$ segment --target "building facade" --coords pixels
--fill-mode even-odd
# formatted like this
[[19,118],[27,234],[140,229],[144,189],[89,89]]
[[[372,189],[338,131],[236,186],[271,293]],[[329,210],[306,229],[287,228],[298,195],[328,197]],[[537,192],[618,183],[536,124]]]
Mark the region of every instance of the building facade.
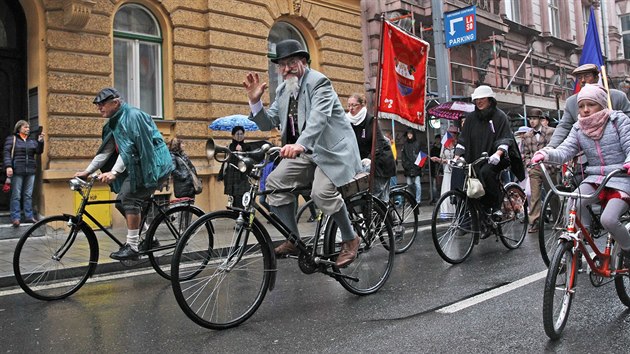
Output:
[[[33,128],[41,126],[46,134],[45,151],[41,158],[34,197],[38,214],[45,215],[73,212],[75,196],[66,184],[74,173],[86,167],[100,143],[103,122],[91,101],[100,88],[116,86],[127,101],[151,114],[166,140],[176,137],[186,140],[186,149],[204,182],[204,193],[197,197],[197,204],[206,211],[224,208],[227,199],[222,193],[223,187],[216,180],[219,164],[205,159],[205,142],[211,135],[228,145],[230,132],[212,132],[207,128],[214,119],[234,114],[249,114],[249,107],[242,83],[248,71],[258,72],[271,85],[264,99],[267,105],[272,98],[278,82],[276,68],[268,61],[268,54],[275,52],[274,43],[283,38],[299,39],[311,53],[312,67],[321,71],[331,78],[338,93],[343,97],[363,89],[363,71],[360,0],[354,0],[87,0],[1,0],[0,5],[0,130],[2,140],[12,132],[15,122],[27,118]],[[277,132],[254,132],[246,134],[249,140],[277,139]],[[123,224],[123,220],[112,208],[107,211],[114,226]],[[0,202],[0,209],[8,210],[6,194]]]
[[366,85],[371,91],[375,88],[381,13],[387,18],[403,18],[396,21],[397,24],[427,41],[431,44],[428,89],[439,102],[444,102],[445,97],[439,97],[436,74],[434,33],[439,29],[433,28],[433,9],[436,2],[441,4],[444,13],[476,5],[477,41],[454,47],[448,50],[451,91],[450,98],[469,98],[474,88],[481,84],[489,85],[497,92],[499,105],[514,121],[514,127],[524,124],[523,116],[528,107],[536,107],[545,110],[553,120],[561,116],[565,99],[572,94],[575,82],[570,73],[578,65],[586,32],[591,6],[595,8],[596,20],[611,87],[628,91],[630,81],[627,74],[630,61],[630,1],[548,0],[452,0],[445,1],[427,0],[405,0],[383,1],[362,1],[365,31]]

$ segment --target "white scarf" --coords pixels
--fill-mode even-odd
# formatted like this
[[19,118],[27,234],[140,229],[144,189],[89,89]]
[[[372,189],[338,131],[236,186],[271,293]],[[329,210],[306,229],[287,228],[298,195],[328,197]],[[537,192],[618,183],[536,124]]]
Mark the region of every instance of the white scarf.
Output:
[[349,112],[346,113],[346,118],[349,120],[351,124],[355,126],[361,124],[365,118],[367,111],[367,109],[368,108],[364,107],[354,116]]

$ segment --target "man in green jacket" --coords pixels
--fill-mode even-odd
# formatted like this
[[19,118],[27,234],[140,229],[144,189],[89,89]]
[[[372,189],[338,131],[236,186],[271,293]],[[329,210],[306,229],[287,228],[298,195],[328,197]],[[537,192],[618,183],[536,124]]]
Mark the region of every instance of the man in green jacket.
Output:
[[83,178],[100,169],[102,173],[99,177],[100,182],[108,183],[113,191],[118,194],[116,208],[125,216],[128,230],[126,243],[117,252],[113,252],[109,257],[119,260],[137,259],[139,247],[139,231],[141,219],[141,209],[144,202],[159,188],[166,182],[173,168],[172,160],[168,149],[156,125],[148,114],[124,102],[119,92],[114,88],[104,88],[98,93],[93,102],[103,118],[109,118],[102,130],[102,143],[90,165],[84,171],[76,173],[75,177]]

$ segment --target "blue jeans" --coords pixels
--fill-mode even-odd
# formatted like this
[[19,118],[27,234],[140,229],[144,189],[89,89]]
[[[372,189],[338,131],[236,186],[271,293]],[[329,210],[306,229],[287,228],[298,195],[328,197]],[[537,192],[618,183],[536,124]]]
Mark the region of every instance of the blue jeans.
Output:
[[415,189],[415,194],[417,203],[421,203],[421,177],[419,176],[412,177],[406,176],[406,181],[408,186],[410,185],[414,185]]
[[26,219],[33,219],[32,200],[32,195],[34,184],[35,176],[34,174],[28,175],[14,175],[12,176],[11,187],[11,195],[10,206],[11,220],[21,220],[21,205],[23,205],[24,215]]

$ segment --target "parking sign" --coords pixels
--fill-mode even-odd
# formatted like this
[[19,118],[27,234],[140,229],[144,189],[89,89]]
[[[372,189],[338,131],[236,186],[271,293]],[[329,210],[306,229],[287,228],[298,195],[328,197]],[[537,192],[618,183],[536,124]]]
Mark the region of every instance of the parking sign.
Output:
[[448,48],[475,41],[476,39],[476,6],[471,6],[454,11],[445,13],[444,21],[445,27],[445,31],[446,47]]

